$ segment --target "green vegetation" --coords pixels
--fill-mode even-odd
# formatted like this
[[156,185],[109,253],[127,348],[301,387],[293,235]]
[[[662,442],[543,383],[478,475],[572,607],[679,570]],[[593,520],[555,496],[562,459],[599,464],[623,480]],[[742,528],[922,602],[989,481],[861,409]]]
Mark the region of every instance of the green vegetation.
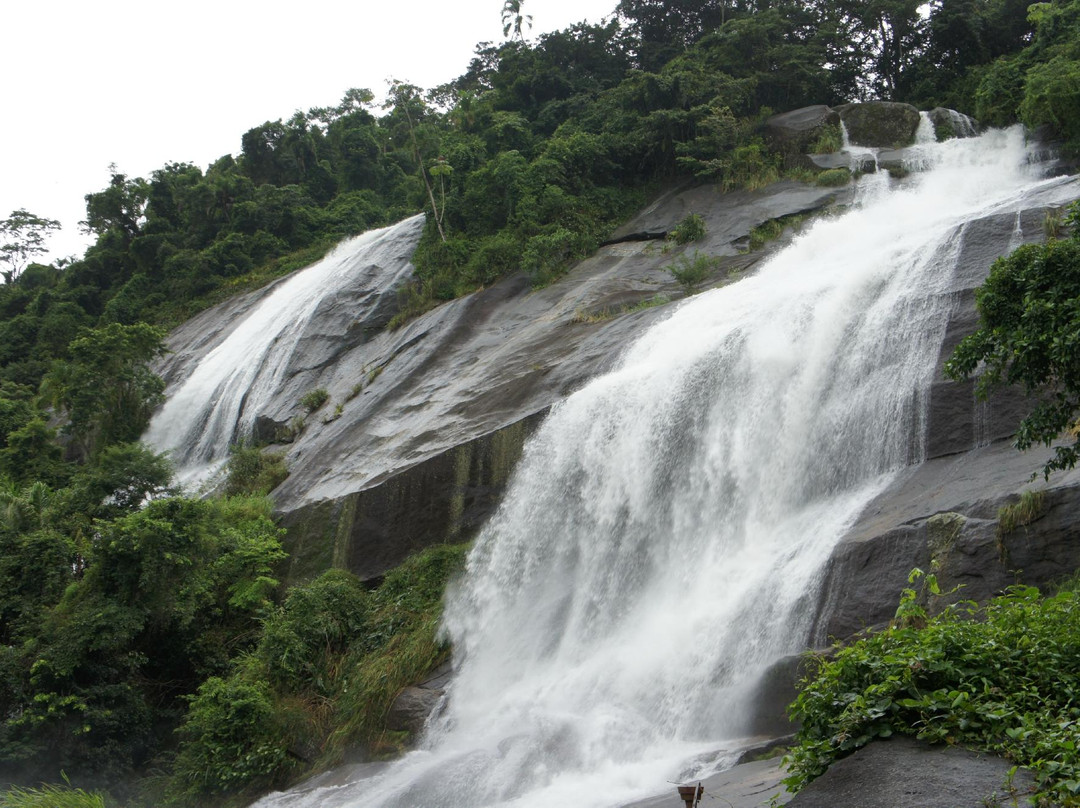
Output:
[[323,406],[329,398],[329,392],[324,388],[317,388],[309,391],[302,396],[299,403],[310,413],[314,412]]
[[685,294],[689,295],[695,293],[699,285],[714,273],[719,265],[719,259],[702,253],[696,249],[691,257],[685,254],[679,256],[674,263],[665,268],[681,286]]
[[264,452],[260,447],[241,444],[236,444],[230,447],[230,456],[226,467],[227,477],[225,485],[225,493],[230,496],[242,494],[264,496],[283,482],[289,473],[285,463],[285,454],[281,452]]
[[1080,755],[1076,741],[1080,710],[1074,696],[1080,686],[1080,594],[1066,588],[1044,599],[1035,588],[1017,586],[980,609],[972,602],[962,602],[928,618],[911,590],[905,590],[895,626],[836,651],[835,655],[810,657],[814,670],[801,684],[801,692],[789,711],[802,725],[787,761],[790,766],[789,786],[797,789],[824,772],[830,763],[877,738],[903,732],[934,743],[956,744],[1000,755],[1032,769],[1037,777],[1041,800],[1061,806],[1080,806]]
[[[0,579],[0,777],[29,786],[58,781],[63,768],[81,788],[107,788],[127,800],[125,782],[157,783],[152,802],[220,804],[334,760],[355,744],[372,753],[392,751],[401,741],[379,730],[392,693],[446,655],[433,634],[442,587],[462,550],[439,548],[369,593],[340,571],[283,593],[273,573],[283,558],[264,493],[287,475],[281,456],[239,446],[230,458],[228,497],[204,502],[175,496],[166,460],[136,443],[164,387],[146,364],[163,354],[163,327],[316,260],[341,238],[424,211],[428,220],[392,328],[448,300],[524,270],[537,286],[553,282],[654,191],[696,178],[728,190],[758,188],[779,178],[782,161],[759,137],[759,125],[772,111],[878,97],[969,111],[986,124],[1048,125],[1075,151],[1080,144],[1080,0],[1040,3],[946,0],[929,5],[900,0],[620,1],[609,20],[523,39],[530,20],[517,0],[502,7],[508,41],[481,44],[462,76],[431,91],[394,81],[382,108],[367,89],[350,89],[338,104],[263,123],[242,134],[240,151],[204,167],[172,162],[140,178],[112,168],[108,186],[86,196],[86,226],[96,242],[77,260],[35,263],[56,222],[18,209],[0,224]],[[1015,382],[1046,399],[1019,430],[1018,445],[1052,441],[1076,421],[1078,240],[1075,236],[1023,249],[997,264],[978,300],[985,327],[962,345],[949,369],[960,375],[987,366],[980,387]],[[682,255],[670,270],[689,294],[715,270],[714,258]],[[1074,465],[1076,444],[1059,448],[1045,472]],[[702,237],[701,223],[690,217],[676,228],[680,244]],[[382,366],[368,370],[344,401],[376,381]],[[291,441],[306,425],[300,414],[276,438]],[[1046,231],[1054,239],[1076,224],[1076,211]],[[830,129],[813,150],[835,151],[840,134]],[[782,232],[782,222],[756,233],[757,244]],[[330,400],[324,392],[303,404],[312,413]],[[814,181],[840,184],[842,176],[825,171]]]
[[89,793],[83,790],[57,785],[45,785],[39,788],[12,788],[5,792],[0,792],[0,805],[4,808],[106,808],[106,802],[103,796],[97,793]]
[[816,185],[824,187],[838,187],[846,185],[851,181],[851,173],[849,169],[843,168],[836,168],[823,171],[814,179]]
[[1005,536],[1022,527],[1029,525],[1044,515],[1047,509],[1045,492],[1028,490],[1022,493],[1018,502],[1001,507],[998,512],[998,532],[1000,536]]
[[699,240],[706,235],[706,225],[703,217],[698,214],[691,213],[681,220],[668,234],[667,238],[678,245],[684,245]]
[[[321,767],[340,762],[345,752],[358,747],[375,756],[399,752],[402,739],[383,730],[385,714],[402,688],[419,680],[447,658],[449,649],[435,637],[447,580],[462,567],[466,546],[437,546],[409,559],[370,594],[348,571],[331,570],[309,583],[292,588],[282,604],[268,613],[253,651],[237,659],[229,676],[210,678],[200,686],[179,733],[184,740],[167,791],[170,803],[218,805],[224,796],[250,796],[261,789],[283,784],[313,764]],[[310,750],[311,760],[301,762],[291,750]]]
[[[1039,398],[1039,404],[1020,424],[1015,443],[1020,450],[1041,443],[1050,447],[1074,426],[1080,406],[1080,312],[1080,230],[1076,229],[1080,208],[1074,204],[1066,220],[1074,228],[1070,238],[1023,246],[993,264],[988,279],[975,293],[980,319],[979,330],[962,341],[944,368],[950,377],[961,378],[981,371],[976,388],[982,396],[988,395],[996,385],[1015,384]],[[1077,436],[1072,434],[1073,444],[1056,446],[1053,456],[1044,464],[1043,473],[1047,479],[1053,471],[1072,468],[1079,458]]]
[[808,148],[808,153],[813,154],[829,154],[841,151],[843,144],[843,134],[840,125],[826,125],[817,140]]

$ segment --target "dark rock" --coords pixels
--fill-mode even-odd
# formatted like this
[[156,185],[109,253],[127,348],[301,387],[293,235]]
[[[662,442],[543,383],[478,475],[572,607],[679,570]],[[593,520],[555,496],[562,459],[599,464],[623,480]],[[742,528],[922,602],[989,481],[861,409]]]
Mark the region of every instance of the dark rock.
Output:
[[841,120],[839,115],[829,107],[824,105],[816,105],[771,116],[764,123],[763,130],[770,147],[783,156],[785,168],[806,165],[812,165],[806,155],[813,149],[815,143],[832,127],[839,127]]
[[406,731],[416,734],[422,730],[426,721],[438,705],[443,695],[442,690],[435,690],[419,687],[406,687],[395,699],[386,717],[385,727],[391,731]]
[[979,123],[968,116],[948,108],[937,107],[928,112],[928,116],[935,129],[935,135],[938,142],[952,138],[964,138],[977,136],[979,129]]
[[[771,805],[783,805],[788,794],[781,781],[787,775],[780,766],[780,758],[776,757],[770,760],[759,760],[740,764],[718,774],[700,779],[707,795],[701,805],[718,805],[727,808],[764,808]],[[683,804],[679,798],[674,784],[664,786],[658,783],[658,796],[625,805],[621,808],[680,808]],[[695,786],[699,780],[693,779],[683,784]],[[775,803],[771,801],[775,794],[777,798]],[[842,808],[840,803],[832,808]]]
[[858,104],[852,104],[838,109],[848,133],[851,143],[858,146],[897,149],[913,144],[920,119],[919,111],[911,105],[893,102],[875,101]]
[[[1080,533],[1071,517],[1080,502],[1080,469],[1052,477],[1050,483],[1031,480],[1031,475],[1051,452],[1047,448],[1020,454],[1006,440],[963,453],[931,460],[913,468],[874,500],[834,551],[825,580],[813,642],[820,647],[835,639],[845,639],[865,629],[880,628],[894,616],[900,592],[913,568],[930,569],[931,560],[937,561],[939,582],[945,592],[962,585],[952,596],[928,604],[933,612],[951,600],[966,599],[984,602],[1018,581],[1044,588],[1080,567]],[[998,508],[1015,501],[1020,490],[1044,490],[1047,510],[1041,518],[1005,537],[997,536]]]
[[1034,776],[1028,771],[1021,769],[1011,776],[1012,763],[1001,758],[954,747],[932,746],[901,735],[891,739],[874,741],[851,755],[833,763],[823,775],[810,783],[785,804],[791,808],[959,808],[984,808],[988,805],[1014,806],[1027,805],[1027,799],[1035,790]]
[[879,165],[872,154],[853,154],[847,151],[842,151],[830,154],[819,154],[807,155],[808,159],[818,168],[824,169],[847,168],[854,172],[864,173],[875,173]]
[[748,701],[752,706],[752,711],[744,731],[748,734],[775,737],[787,735],[796,729],[788,717],[787,708],[798,694],[796,683],[806,674],[805,659],[802,655],[790,655],[780,659],[765,671]]

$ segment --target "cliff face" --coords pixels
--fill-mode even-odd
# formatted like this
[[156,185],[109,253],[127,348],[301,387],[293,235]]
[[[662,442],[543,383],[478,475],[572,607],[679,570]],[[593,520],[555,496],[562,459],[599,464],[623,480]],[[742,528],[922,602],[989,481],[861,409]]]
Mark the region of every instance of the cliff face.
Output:
[[[391,332],[381,327],[389,318],[395,289],[373,273],[357,271],[357,281],[327,301],[299,341],[276,393],[256,421],[267,436],[305,412],[299,402],[305,391],[321,387],[329,392],[330,402],[306,418],[306,426],[286,449],[290,476],[272,495],[287,528],[294,580],[338,564],[365,578],[377,577],[421,546],[468,537],[497,502],[528,435],[548,408],[612,364],[625,346],[650,324],[667,315],[683,296],[666,267],[688,250],[721,257],[711,283],[727,282],[756,263],[762,253],[741,253],[753,228],[774,219],[815,210],[847,199],[848,192],[785,181],[759,191],[723,194],[710,185],[671,190],[617,233],[614,240],[549,287],[533,290],[527,276],[518,276],[443,305]],[[170,345],[174,353],[163,369],[172,391],[194,363],[221,342],[232,323],[268,294],[268,290],[207,311],[173,334]],[[686,248],[664,242],[663,235],[690,212],[706,220],[707,236]],[[405,262],[420,226],[399,250]],[[386,271],[399,282],[404,273],[392,267]]]
[[[611,242],[550,286],[536,291],[522,275],[445,304],[391,332],[384,327],[396,308],[396,289],[409,275],[408,257],[421,229],[420,219],[410,225],[391,266],[358,270],[355,282],[327,300],[300,339],[275,394],[258,414],[257,429],[267,438],[304,412],[299,402],[305,391],[323,387],[331,401],[306,419],[306,426],[285,449],[290,476],[272,495],[289,533],[290,577],[300,579],[335,564],[374,579],[422,546],[469,537],[498,501],[529,434],[550,407],[615,361],[624,345],[679,304],[682,293],[666,268],[682,253],[700,252],[722,258],[706,285],[730,282],[752,266],[764,252],[744,253],[752,229],[766,222],[849,202],[852,192],[787,181],[756,191],[722,194],[712,185],[671,189],[616,233]],[[1072,474],[1054,480],[1046,516],[1005,541],[1023,541],[1023,547],[1002,551],[993,528],[998,506],[1016,497],[1040,458],[1016,456],[1006,441],[1027,406],[1022,397],[1009,392],[984,405],[974,400],[971,383],[946,382],[940,375],[931,395],[925,462],[881,496],[840,545],[830,571],[816,637],[820,641],[887,620],[909,570],[945,553],[944,582],[980,578],[979,588],[964,592],[966,598],[996,591],[1021,567],[1039,583],[1080,562],[1068,547],[1069,527],[1063,514],[1077,481]],[[1041,240],[1044,212],[1080,195],[1080,184],[1057,184],[985,219],[969,223],[957,235],[960,266],[949,294],[954,304],[939,367],[959,340],[975,327],[974,294],[993,260],[1024,241]],[[163,369],[171,389],[229,332],[230,324],[272,291],[266,290],[207,311],[172,335],[173,355]],[[685,247],[674,247],[662,237],[690,212],[705,218],[707,236]],[[962,514],[949,528],[948,548],[942,549],[935,513]],[[837,116],[826,108],[813,108],[815,126],[829,124]],[[1033,560],[1026,553],[1044,540],[1052,544]],[[780,115],[773,132],[786,124]]]

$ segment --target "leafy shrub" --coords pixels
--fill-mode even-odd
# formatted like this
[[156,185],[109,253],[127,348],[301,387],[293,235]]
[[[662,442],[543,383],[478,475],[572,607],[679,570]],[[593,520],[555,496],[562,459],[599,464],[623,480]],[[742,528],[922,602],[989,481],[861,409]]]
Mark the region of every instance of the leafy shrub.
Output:
[[288,757],[287,734],[274,704],[269,685],[265,682],[235,675],[227,679],[212,676],[201,685],[178,732],[183,743],[176,758],[169,796],[178,804],[255,786],[269,786],[283,781],[284,774],[297,765]]
[[552,282],[563,274],[573,260],[584,257],[595,247],[595,243],[585,234],[580,232],[559,227],[550,232],[534,236],[528,240],[521,258],[521,266],[532,278],[535,286],[542,286]]
[[849,183],[851,179],[851,173],[849,169],[843,168],[836,168],[834,169],[829,169],[818,174],[815,180],[815,184],[822,187],[838,187],[843,186]]
[[268,617],[264,625],[263,634],[255,654],[264,663],[272,681],[276,684],[294,687],[312,686],[323,691],[329,683],[330,673],[327,663],[330,656],[343,653],[352,641],[362,637],[371,608],[367,594],[358,578],[343,570],[330,570],[311,582],[291,589],[283,605]]
[[316,388],[309,391],[302,396],[299,403],[310,413],[319,409],[329,398],[329,392],[324,388]]
[[227,465],[226,494],[231,495],[245,494],[264,495],[270,492],[286,479],[289,473],[285,463],[285,454],[281,452],[265,453],[257,447],[237,444],[230,447],[230,455]]
[[719,264],[719,259],[695,251],[692,257],[683,254],[672,264],[665,268],[670,273],[683,289],[686,294],[691,294],[695,291],[697,286],[710,276]]
[[[800,694],[789,709],[793,718],[803,723],[787,761],[791,774],[786,783],[796,790],[825,771],[832,762],[877,738],[900,732],[931,742],[960,744],[1006,757],[1034,770],[1043,798],[1064,806],[1080,806],[1080,752],[1076,741],[1080,713],[1075,694],[1080,691],[1080,596],[1069,590],[1043,600],[1036,588],[1016,586],[981,610],[972,602],[958,603],[930,620],[909,620],[837,651],[833,658],[811,657],[814,672],[800,683]],[[918,610],[911,597],[904,598],[909,614]]]
[[667,238],[679,245],[683,245],[702,239],[706,233],[706,226],[704,218],[698,214],[691,213],[684,218],[668,233]]
[[736,147],[723,162],[721,186],[725,192],[741,189],[750,190],[759,189],[780,179],[780,157],[769,152],[761,143],[753,142],[746,145]]
[[843,145],[843,136],[841,126],[833,124],[824,127],[816,140],[808,147],[808,154],[830,154],[840,151]]

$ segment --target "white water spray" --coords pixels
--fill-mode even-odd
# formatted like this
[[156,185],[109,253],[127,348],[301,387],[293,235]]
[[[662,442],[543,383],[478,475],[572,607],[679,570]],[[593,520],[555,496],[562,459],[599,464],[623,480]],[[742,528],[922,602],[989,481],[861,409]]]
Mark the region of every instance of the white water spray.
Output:
[[766,667],[806,644],[824,564],[837,539],[898,469],[921,458],[926,394],[951,302],[947,289],[967,219],[1016,206],[1030,183],[1019,131],[930,146],[936,168],[836,219],[822,219],[751,278],[693,298],[631,348],[615,371],[596,380],[555,408],[527,449],[501,508],[477,540],[464,579],[449,598],[444,627],[454,644],[456,674],[446,712],[431,728],[424,748],[370,779],[343,786],[270,795],[258,806],[434,808],[616,806],[663,790],[670,779],[703,776],[749,727],[748,698]]
[[182,483],[193,486],[210,475],[227,457],[230,444],[250,438],[256,418],[282,384],[296,348],[324,300],[332,299],[336,290],[347,283],[368,285],[373,302],[378,294],[392,289],[413,272],[408,256],[424,217],[416,216],[392,226],[368,232],[342,243],[322,260],[285,280],[233,327],[228,336],[202,359],[178,389],[168,391],[167,401],[153,419],[143,440],[161,451],[169,451]]

